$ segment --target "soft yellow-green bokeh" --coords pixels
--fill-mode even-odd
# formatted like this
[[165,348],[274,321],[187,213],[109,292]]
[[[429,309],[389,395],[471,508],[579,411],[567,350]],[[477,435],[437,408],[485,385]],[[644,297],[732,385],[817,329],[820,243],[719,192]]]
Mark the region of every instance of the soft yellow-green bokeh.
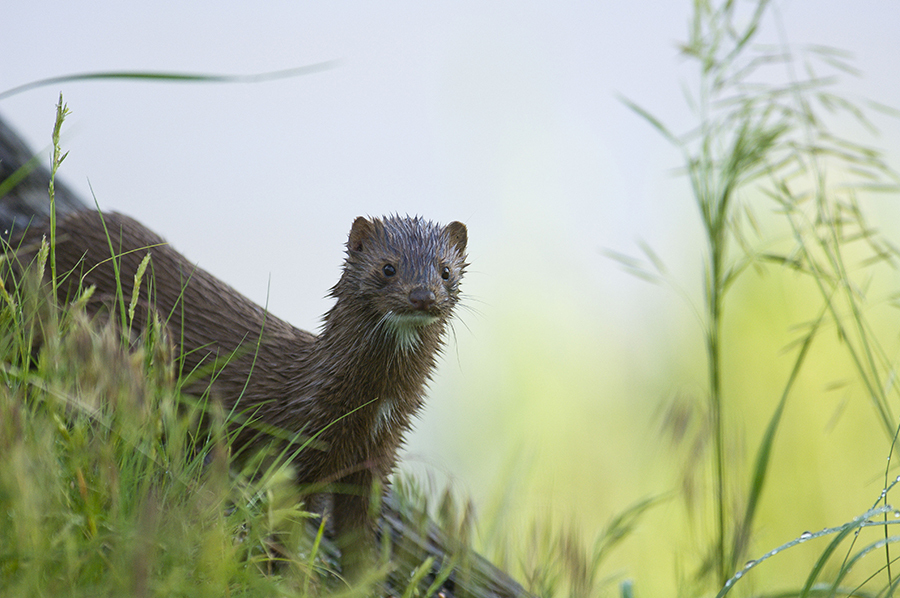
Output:
[[[464,421],[447,419],[452,430],[441,440],[455,444],[453,475],[465,480],[491,525],[498,517],[520,541],[534,518],[577,529],[588,545],[614,516],[645,497],[663,496],[601,570],[601,577],[633,578],[638,595],[676,595],[680,584],[696,572],[713,541],[714,517],[710,452],[692,453],[691,444],[703,422],[707,386],[703,328],[695,313],[703,307],[699,288],[688,288],[702,270],[702,244],[695,237],[683,246],[697,257],[695,277],[685,276],[686,297],[667,284],[655,285],[629,278],[636,308],[620,315],[605,308],[604,279],[579,270],[579,264],[614,272],[614,262],[573,260],[555,269],[544,254],[558,255],[570,249],[571,235],[550,223],[544,249],[514,248],[530,266],[474,286],[491,298],[491,305],[473,303],[479,314],[462,317],[478,324],[457,330],[457,347],[443,366],[453,404],[446,397],[433,407],[440,413],[465,413]],[[822,325],[790,395],[773,449],[772,460],[747,558],[756,558],[806,531],[843,524],[873,506],[883,485],[891,438],[857,375],[846,347],[830,323]],[[743,505],[757,448],[786,385],[808,325],[821,311],[822,299],[809,277],[773,264],[746,271],[726,296],[723,338],[723,381],[728,483],[735,504]],[[849,247],[848,262],[859,285],[874,275],[862,305],[869,325],[890,360],[897,356],[897,310],[886,300],[900,285],[891,268],[860,269],[861,248]],[[771,589],[799,587],[826,544],[821,540],[797,547],[763,564],[742,586]],[[665,426],[672,404],[695,407],[687,438],[675,443]],[[688,513],[683,483],[685,472],[693,472],[695,508]],[[785,239],[778,217],[763,216],[771,235]],[[784,241],[770,246],[773,251],[791,246]],[[641,316],[643,300],[651,309]]]

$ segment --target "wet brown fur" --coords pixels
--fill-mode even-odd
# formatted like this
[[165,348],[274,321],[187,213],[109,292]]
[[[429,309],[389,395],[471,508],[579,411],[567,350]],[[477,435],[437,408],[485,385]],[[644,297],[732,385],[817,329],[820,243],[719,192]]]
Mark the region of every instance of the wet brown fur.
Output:
[[[299,452],[293,462],[301,485],[336,484],[344,490],[332,495],[335,532],[349,545],[374,539],[369,511],[370,492],[376,482],[386,485],[404,435],[422,405],[426,388],[442,345],[448,321],[459,298],[459,285],[465,269],[466,227],[457,221],[443,227],[419,218],[391,216],[379,219],[356,218],[348,237],[346,259],[339,282],[330,291],[336,302],[326,315],[319,336],[299,329],[277,318],[191,262],[134,219],[118,214],[104,214],[105,228],[97,212],[79,212],[59,222],[57,229],[57,272],[69,274],[59,292],[62,299],[73,297],[79,284],[97,286],[91,303],[95,312],[116,302],[117,288],[109,241],[118,257],[121,284],[126,303],[132,297],[133,275],[148,250],[153,258],[141,290],[139,318],[145,318],[150,305],[168,323],[169,335],[181,349],[183,374],[193,372],[201,379],[189,389],[206,389],[230,411],[302,439],[315,436],[315,443]],[[257,426],[244,426],[232,446],[241,455],[264,441]],[[19,261],[26,260],[48,230],[33,226],[13,246],[20,246]],[[209,371],[215,371],[214,381],[209,386]]]

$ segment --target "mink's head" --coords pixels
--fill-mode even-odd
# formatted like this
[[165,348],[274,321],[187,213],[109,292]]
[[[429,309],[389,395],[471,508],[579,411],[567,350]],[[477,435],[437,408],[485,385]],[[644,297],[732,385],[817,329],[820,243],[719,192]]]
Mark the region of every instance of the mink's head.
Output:
[[352,225],[347,244],[347,255],[341,279],[330,293],[340,301],[347,302],[357,315],[376,322],[394,334],[400,346],[406,348],[414,346],[422,329],[447,320],[459,299],[460,283],[465,270],[467,234],[465,224],[455,222],[442,226],[419,217],[402,217],[394,215],[382,218],[357,218]]

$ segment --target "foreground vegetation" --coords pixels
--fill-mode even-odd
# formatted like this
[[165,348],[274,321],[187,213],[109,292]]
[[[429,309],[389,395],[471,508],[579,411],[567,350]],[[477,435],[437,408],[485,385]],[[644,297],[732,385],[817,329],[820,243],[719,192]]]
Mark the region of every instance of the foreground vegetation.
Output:
[[[22,277],[12,278],[7,270],[0,299],[0,498],[0,587],[4,596],[189,595],[193,596],[262,595],[308,592],[317,587],[328,564],[302,543],[305,518],[287,467],[273,467],[254,479],[229,472],[227,433],[221,417],[212,417],[209,427],[199,427],[202,406],[181,396],[172,343],[162,325],[152,321],[139,336],[126,333],[142,325],[123,309],[123,320],[91,321],[83,307],[92,290],[87,289],[66,307],[57,306],[51,288],[40,281],[70,275],[54,271],[51,237]],[[295,549],[281,554],[272,551],[278,541]],[[62,160],[57,139],[53,172]],[[261,574],[277,562],[279,575]],[[65,113],[61,105],[56,132]]]

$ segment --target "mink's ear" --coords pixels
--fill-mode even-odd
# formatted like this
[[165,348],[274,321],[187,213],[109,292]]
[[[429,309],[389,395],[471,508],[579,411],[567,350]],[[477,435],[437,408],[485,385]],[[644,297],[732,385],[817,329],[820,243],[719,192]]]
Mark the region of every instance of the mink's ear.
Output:
[[366,218],[360,216],[355,219],[352,226],[347,243],[347,247],[350,252],[359,252],[364,250],[374,233],[374,226],[372,222]]
[[460,255],[464,255],[467,242],[467,230],[465,225],[458,221],[454,221],[447,225],[444,230],[451,242],[457,249]]

